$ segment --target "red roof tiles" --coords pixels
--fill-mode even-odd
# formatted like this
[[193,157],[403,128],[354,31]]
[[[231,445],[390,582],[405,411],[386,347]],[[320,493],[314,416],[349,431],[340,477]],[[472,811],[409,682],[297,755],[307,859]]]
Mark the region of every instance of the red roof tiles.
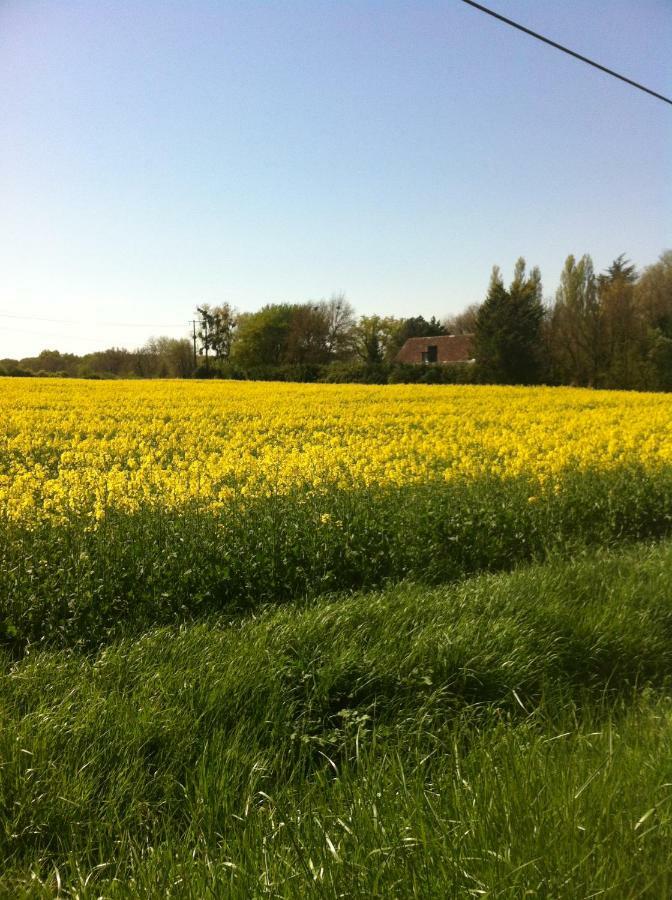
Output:
[[420,364],[424,362],[423,353],[428,353],[430,347],[436,347],[436,363],[448,363],[467,362],[473,359],[473,335],[443,335],[439,336],[410,338],[405,342],[395,358],[395,362],[400,363]]

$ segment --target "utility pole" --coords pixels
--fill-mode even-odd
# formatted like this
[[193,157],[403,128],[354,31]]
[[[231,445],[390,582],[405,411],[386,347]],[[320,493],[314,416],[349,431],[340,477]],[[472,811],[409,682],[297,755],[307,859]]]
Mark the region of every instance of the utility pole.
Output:
[[196,334],[196,320],[191,320],[192,327],[193,345],[193,352],[194,368],[198,367],[197,366],[197,350],[196,339],[197,341]]
[[204,339],[205,357],[206,370],[209,374],[209,343],[210,339],[209,334],[209,324],[207,316],[204,319],[204,327],[205,335]]
[[203,348],[205,352],[205,363],[206,371],[209,371],[210,328],[210,323],[213,317],[209,306],[206,304],[202,307],[196,307],[197,311],[201,317],[201,330],[200,334]]

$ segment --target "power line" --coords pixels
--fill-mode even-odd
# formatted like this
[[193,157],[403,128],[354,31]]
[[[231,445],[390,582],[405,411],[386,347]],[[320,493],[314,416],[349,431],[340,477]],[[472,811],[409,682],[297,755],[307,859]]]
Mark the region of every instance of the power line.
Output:
[[465,3],[488,15],[541,41],[585,63],[642,91],[672,106],[672,99],[654,91],[641,84],[578,53],[528,28],[472,0],[461,0]]
[[97,337],[75,334],[65,334],[53,332],[28,330],[19,328],[11,328],[1,327],[0,333],[5,334],[22,334],[47,338],[52,339],[65,339],[73,341],[83,341],[101,344],[102,340],[101,337]]
[[185,328],[188,323],[173,323],[169,324],[153,323],[136,323],[105,321],[52,318],[34,316],[13,314],[0,312],[0,317],[5,318],[66,324],[102,325],[112,327],[131,327],[154,328]]
[[[94,343],[105,349],[111,349],[110,346],[104,347],[105,338],[100,336],[96,337],[90,335],[74,334],[72,333],[68,334],[50,331],[33,330],[3,326],[0,326],[0,338],[4,335],[10,336],[16,334],[29,335],[33,337],[39,337],[51,340],[64,340],[72,342],[83,342]],[[116,350],[118,345],[113,345]],[[104,353],[104,350],[99,351]]]

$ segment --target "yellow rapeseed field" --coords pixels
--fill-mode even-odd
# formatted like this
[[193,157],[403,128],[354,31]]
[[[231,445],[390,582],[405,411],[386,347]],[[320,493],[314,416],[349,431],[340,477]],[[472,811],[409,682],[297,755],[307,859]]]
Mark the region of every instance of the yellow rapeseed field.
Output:
[[98,382],[49,379],[0,379],[0,511],[12,520],[28,523],[48,518],[57,521],[81,514],[98,520],[109,506],[132,511],[147,503],[173,508],[195,499],[218,509],[235,493],[257,496],[303,483],[314,487],[414,483],[430,480],[528,473],[544,481],[568,467],[608,467],[633,461],[652,468],[672,463],[672,396],[548,388],[323,385],[229,382],[142,381]]

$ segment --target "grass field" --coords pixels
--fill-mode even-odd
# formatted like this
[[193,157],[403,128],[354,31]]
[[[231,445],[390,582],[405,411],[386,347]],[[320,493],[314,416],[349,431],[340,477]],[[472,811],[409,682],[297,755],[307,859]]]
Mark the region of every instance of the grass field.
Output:
[[55,382],[15,380],[0,401],[6,432],[0,455],[2,675],[0,685],[0,896],[138,897],[669,897],[672,892],[672,446],[672,401],[663,396],[559,390]]

